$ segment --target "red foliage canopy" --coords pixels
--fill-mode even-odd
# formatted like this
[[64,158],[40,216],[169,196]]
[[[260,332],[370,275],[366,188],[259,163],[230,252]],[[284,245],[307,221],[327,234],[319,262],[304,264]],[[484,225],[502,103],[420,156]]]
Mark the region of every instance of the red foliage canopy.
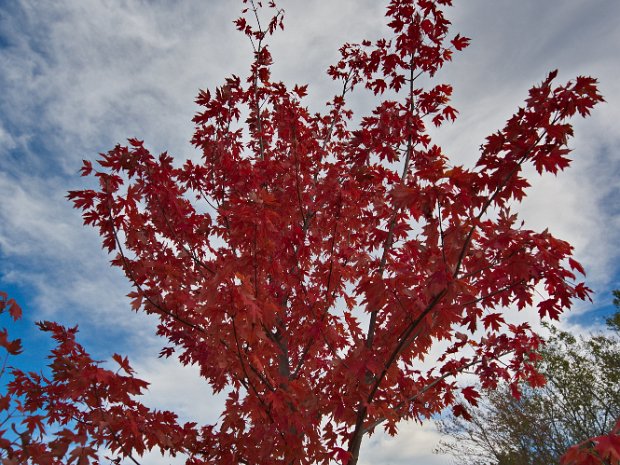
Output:
[[[106,447],[113,462],[127,457],[135,462],[144,451],[156,448],[187,457],[187,463],[268,464],[357,463],[362,438],[380,425],[393,435],[400,420],[428,418],[448,407],[468,416],[466,406],[455,404],[458,391],[473,405],[479,396],[474,388],[456,383],[461,371],[473,372],[485,388],[501,380],[541,382],[534,366],[539,339],[527,324],[508,324],[505,312],[537,305],[541,317],[555,318],[576,299],[588,298],[588,289],[573,274],[584,270],[571,257],[572,246],[548,233],[526,230],[512,210],[525,195],[524,166],[531,164],[540,172],[556,173],[569,165],[567,142],[573,134],[569,121],[576,113],[585,117],[601,98],[593,78],[579,77],[565,84],[555,84],[556,71],[530,90],[524,106],[482,145],[475,167],[453,166],[427,133],[428,124],[439,126],[456,118],[457,112],[450,104],[451,85],[440,83],[420,86],[421,75],[431,84],[437,71],[469,42],[466,37],[450,35],[443,10],[452,0],[390,0],[386,14],[393,38],[342,46],[340,60],[327,73],[342,84],[342,92],[327,103],[326,113],[311,114],[303,103],[307,86],[288,87],[272,78],[268,39],[282,24],[283,12],[271,1],[265,8],[246,0],[244,15],[234,23],[251,41],[255,55],[247,78],[232,76],[213,92],[200,90],[193,143],[201,155],[181,164],[165,153],[155,157],[137,138],[102,155],[95,167],[85,160],[82,175],[97,177],[100,189],[70,192],[69,197],[83,213],[85,223],[98,229],[107,248],[133,285],[132,307],[159,317],[158,334],[170,342],[161,355],[177,352],[181,363],[197,365],[211,389],[229,393],[221,418],[216,425],[180,424],[173,413],[149,410],[136,399],[147,384],[135,378],[127,360],[115,354],[119,372],[102,369],[75,340],[75,331],[47,322],[40,325],[59,342],[52,355],[51,378],[16,370],[0,409],[12,401],[24,417],[13,443],[2,430],[5,464],[23,463],[50,464],[96,462],[99,450]],[[370,114],[356,120],[346,101],[361,86],[375,93],[377,104]],[[259,21],[265,10],[272,13],[269,23]],[[0,343],[11,352],[13,347],[3,335]]]

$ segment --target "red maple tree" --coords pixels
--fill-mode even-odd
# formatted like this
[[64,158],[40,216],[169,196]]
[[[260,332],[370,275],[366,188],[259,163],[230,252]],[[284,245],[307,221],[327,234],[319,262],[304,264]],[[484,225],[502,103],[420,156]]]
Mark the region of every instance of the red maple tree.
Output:
[[[216,425],[181,424],[174,413],[149,409],[137,400],[148,384],[136,378],[126,358],[114,354],[118,372],[102,368],[75,340],[76,331],[51,322],[39,323],[56,341],[49,376],[13,370],[0,411],[16,408],[23,420],[0,434],[4,464],[98,463],[105,454],[115,464],[126,458],[137,464],[142,453],[154,449],[186,457],[186,464],[272,464],[357,463],[363,438],[379,427],[394,435],[401,420],[422,420],[451,406],[457,414],[469,416],[466,406],[456,403],[458,393],[475,406],[479,393],[457,379],[467,370],[486,388],[509,379],[517,396],[519,382],[544,383],[535,368],[540,340],[527,324],[509,324],[505,312],[537,306],[540,316],[554,319],[576,299],[587,299],[589,291],[574,275],[584,269],[571,257],[572,246],[548,233],[527,230],[514,211],[529,185],[522,171],[530,164],[539,172],[556,173],[569,165],[570,117],[587,115],[601,98],[592,77],[578,77],[565,84],[555,84],[556,71],[530,90],[525,103],[503,127],[485,140],[475,167],[453,166],[426,130],[454,120],[458,113],[450,104],[451,85],[435,82],[436,72],[469,43],[467,38],[451,34],[443,10],[452,0],[390,0],[386,14],[393,38],[341,46],[341,60],[327,71],[343,87],[322,113],[312,114],[303,103],[308,88],[297,84],[292,89],[272,78],[268,39],[282,25],[283,13],[273,1],[266,5],[244,0],[245,10],[235,26],[250,39],[255,54],[247,78],[232,76],[213,92],[200,90],[193,142],[201,156],[178,164],[167,152],[155,157],[137,138],[102,155],[95,167],[85,160],[82,175],[96,177],[100,189],[70,192],[69,197],[82,212],[86,224],[98,228],[104,244],[133,285],[132,307],[159,318],[158,334],[169,342],[160,355],[178,354],[180,363],[196,365],[213,392],[227,391],[227,402]],[[367,116],[354,115],[346,102],[362,87],[375,93],[377,105]],[[11,354],[16,349],[3,332],[0,342]]]

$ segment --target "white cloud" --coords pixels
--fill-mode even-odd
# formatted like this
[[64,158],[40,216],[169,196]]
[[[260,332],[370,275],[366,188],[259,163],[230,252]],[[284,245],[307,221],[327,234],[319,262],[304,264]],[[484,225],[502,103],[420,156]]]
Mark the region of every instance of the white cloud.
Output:
[[91,349],[109,349],[107,339],[122,336],[124,342],[121,347],[140,347],[139,342],[153,335],[153,319],[128,311],[128,302],[125,294],[131,289],[119,270],[110,268],[109,262],[110,256],[101,249],[99,237],[94,231],[83,228],[80,216],[65,199],[66,187],[60,178],[45,179],[24,173],[12,177],[0,172],[0,190],[2,197],[0,204],[0,252],[3,256],[2,281],[26,290],[29,302],[23,302],[27,320],[54,319],[71,326],[79,324],[82,329],[81,339],[92,339]]
[[9,134],[0,124],[0,153],[3,153],[12,150],[17,146],[16,142],[11,134]]
[[422,425],[412,422],[399,424],[399,432],[394,438],[382,432],[378,432],[367,440],[360,451],[360,464],[367,465],[373,464],[396,465],[402,465],[414,463],[420,463],[426,465],[447,465],[453,463],[449,456],[433,454],[433,450],[438,446],[441,436],[433,424],[429,423]]
[[6,221],[0,239],[4,253],[11,255],[37,255],[43,258],[50,258],[57,259],[69,253],[76,243],[83,242],[83,235],[66,220],[64,192],[58,190],[56,186],[47,184],[44,179],[32,177],[24,174],[18,178],[10,178],[4,173],[0,173],[0,190],[5,194],[0,208],[0,214]]
[[4,76],[10,92],[10,99],[4,109],[8,116],[34,131],[54,131],[48,136],[64,150],[60,159],[67,173],[75,172],[78,157],[84,156],[83,150],[94,152],[109,148],[116,142],[134,136],[147,139],[159,149],[187,149],[192,127],[190,120],[194,109],[193,98],[199,86],[210,85],[233,71],[236,60],[248,58],[248,48],[239,46],[244,41],[232,31],[230,23],[233,17],[229,9],[223,10],[224,2],[210,2],[208,7],[201,8],[190,2],[151,4],[116,1],[66,1],[47,3],[21,1],[20,25],[30,36],[24,37],[16,31],[11,35],[12,45],[1,52],[7,71]]
[[176,413],[185,421],[195,421],[201,424],[214,424],[218,421],[226,396],[225,392],[214,395],[211,388],[205,380],[201,378],[197,366],[182,366],[176,357],[163,359],[153,356],[159,350],[149,350],[150,354],[145,354],[137,360],[130,361],[138,373],[138,377],[148,380],[151,384],[143,397],[144,404],[153,408],[170,410]]

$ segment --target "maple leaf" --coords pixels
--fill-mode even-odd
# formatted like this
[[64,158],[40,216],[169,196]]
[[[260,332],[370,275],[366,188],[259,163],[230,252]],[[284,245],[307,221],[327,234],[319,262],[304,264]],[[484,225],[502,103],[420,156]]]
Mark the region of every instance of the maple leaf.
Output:
[[500,331],[502,325],[506,323],[502,315],[498,313],[493,313],[487,315],[482,318],[483,326],[484,324],[485,329],[489,329],[494,332]]
[[461,417],[466,420],[469,421],[472,419],[471,415],[467,409],[466,407],[461,404],[456,404],[452,407],[452,411],[455,417]]
[[478,400],[480,397],[480,393],[473,387],[469,386],[464,388],[463,389],[462,387],[461,392],[466,401],[471,405],[475,407],[478,405]]
[[83,164],[82,168],[80,170],[81,176],[88,176],[92,173],[93,169],[92,162],[88,160],[82,160]]
[[8,332],[5,328],[0,331],[0,346],[4,348],[10,355],[19,355],[22,351],[21,339],[17,339],[11,340],[8,337]]
[[121,355],[117,354],[113,354],[112,357],[119,365],[122,370],[131,375],[134,371],[129,364],[128,358],[126,357],[122,357]]
[[344,465],[348,463],[351,456],[350,452],[346,451],[346,450],[339,447],[335,447],[331,452],[331,457],[338,462]]
[[298,95],[299,98],[302,98],[307,95],[307,91],[308,85],[305,85],[301,86],[295,85],[293,89],[293,92]]
[[90,464],[91,457],[96,459],[96,454],[95,450],[90,447],[76,447],[70,452],[69,457],[68,464],[75,463],[78,465],[86,465]]
[[580,263],[575,260],[569,257],[568,261],[570,268],[577,271],[581,274],[585,276],[587,274],[586,273],[583,267]]
[[613,463],[620,463],[620,435],[612,434],[608,435],[603,435],[591,440],[595,443],[595,449],[600,457]]
[[13,320],[13,321],[17,321],[21,318],[23,313],[21,308],[14,299],[9,299],[6,304],[9,308],[9,313]]
[[7,394],[8,395],[4,395],[0,396],[0,412],[10,409],[9,408],[11,400],[11,397]]
[[538,310],[541,317],[547,316],[552,319],[557,319],[561,311],[561,310],[557,303],[554,299],[546,299],[538,304]]
[[469,45],[470,39],[466,37],[464,37],[459,34],[457,34],[452,40],[451,42],[454,47],[457,51],[461,51]]
[[40,415],[27,415],[22,421],[23,424],[26,425],[28,431],[31,435],[37,429],[42,435],[45,431],[45,427],[43,422],[44,416]]

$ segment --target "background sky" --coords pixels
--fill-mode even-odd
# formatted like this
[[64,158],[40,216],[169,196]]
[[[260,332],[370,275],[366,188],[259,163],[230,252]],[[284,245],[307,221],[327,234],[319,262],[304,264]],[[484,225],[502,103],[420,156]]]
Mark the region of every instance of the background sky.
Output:
[[[106,359],[114,352],[128,354],[141,377],[153,383],[146,400],[149,405],[173,409],[186,418],[215,422],[221,405],[192,370],[155,358],[162,344],[153,337],[155,321],[129,311],[128,284],[117,269],[111,269],[94,230],[83,228],[80,216],[64,198],[68,190],[87,187],[78,172],[83,158],[92,159],[130,137],[143,138],[154,154],[166,150],[181,159],[195,152],[188,142],[194,130],[190,120],[197,109],[193,101],[199,88],[213,88],[232,73],[245,75],[252,49],[246,38],[235,31],[231,22],[238,16],[241,2],[226,0],[0,0],[0,288],[9,291],[25,308],[25,317],[16,329],[27,341],[23,362],[33,366],[42,360],[47,341],[32,328],[33,320],[53,319],[69,325],[80,324],[82,342],[97,358]],[[572,243],[588,274],[588,283],[596,292],[593,305],[580,303],[560,321],[563,326],[579,332],[599,328],[610,310],[611,290],[620,287],[618,240],[620,228],[620,61],[617,57],[620,46],[620,2],[616,0],[459,0],[449,14],[456,31],[472,38],[472,44],[438,75],[438,79],[455,85],[454,105],[462,112],[457,122],[438,131],[437,139],[454,162],[471,164],[484,137],[502,126],[526,96],[528,89],[558,67],[560,82],[580,74],[596,76],[607,102],[595,108],[592,118],[576,121],[572,168],[558,176],[533,177],[529,195],[521,210],[528,227],[541,230],[548,226],[553,234]],[[315,111],[340,88],[325,75],[326,68],[337,60],[340,44],[376,38],[385,30],[383,14],[386,3],[379,0],[281,0],[281,6],[286,10],[285,29],[272,40],[275,79],[309,85],[309,105]],[[363,464],[449,464],[452,459],[430,454],[439,437],[431,426],[403,425],[398,439],[388,439],[379,434],[365,441]],[[367,110],[371,96],[361,93],[351,105],[357,110]],[[153,458],[150,463],[167,463]]]

